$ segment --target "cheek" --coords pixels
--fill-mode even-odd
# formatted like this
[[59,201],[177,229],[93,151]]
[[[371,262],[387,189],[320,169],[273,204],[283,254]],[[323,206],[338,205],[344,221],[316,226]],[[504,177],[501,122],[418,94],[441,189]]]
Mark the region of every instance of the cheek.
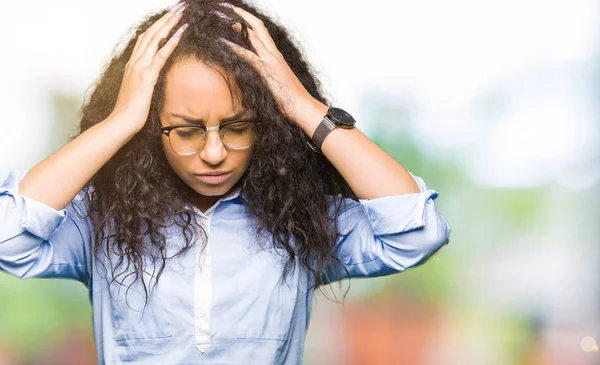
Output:
[[240,165],[243,165],[245,168],[246,169],[250,166],[253,156],[253,150],[248,150],[243,156],[241,160]]
[[164,150],[165,155],[171,164],[172,163],[176,163],[176,162],[180,156],[175,153],[172,149],[169,142],[168,138],[163,137],[162,140],[163,152]]
[[166,136],[162,136],[161,139],[162,144],[163,148],[164,151],[167,156],[171,153],[173,153],[173,152],[170,146],[168,138]]
[[163,139],[162,143],[165,156],[169,164],[174,171],[179,174],[179,173],[183,168],[183,164],[182,160],[179,155],[175,154],[172,150],[169,144],[168,140],[166,141]]

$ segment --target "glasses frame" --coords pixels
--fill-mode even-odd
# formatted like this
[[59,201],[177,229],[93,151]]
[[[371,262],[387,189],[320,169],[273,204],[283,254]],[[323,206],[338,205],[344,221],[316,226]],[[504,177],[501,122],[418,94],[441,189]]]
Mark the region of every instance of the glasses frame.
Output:
[[218,131],[221,142],[225,148],[233,150],[243,150],[248,148],[252,146],[256,141],[256,135],[253,141],[249,146],[241,148],[233,148],[228,146],[223,140],[224,137],[221,133],[221,129],[231,124],[244,122],[249,123],[253,123],[259,125],[262,123],[251,120],[236,120],[234,121],[229,121],[216,126],[207,127],[201,124],[181,124],[170,126],[160,128],[161,133],[167,136],[169,140],[169,144],[174,153],[184,156],[188,156],[196,154],[203,150],[199,150],[192,153],[184,154],[179,153],[175,151],[173,147],[169,136],[172,130],[181,127],[193,127],[203,129],[205,133],[203,140],[204,147],[206,143],[206,139],[208,135],[208,132],[214,130]]

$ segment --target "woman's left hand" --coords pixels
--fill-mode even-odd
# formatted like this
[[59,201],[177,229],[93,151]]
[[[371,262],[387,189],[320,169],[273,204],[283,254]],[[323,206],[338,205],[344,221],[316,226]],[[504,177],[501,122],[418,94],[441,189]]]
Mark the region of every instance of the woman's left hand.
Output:
[[249,39],[257,53],[256,54],[236,44],[224,39],[220,39],[230,46],[235,53],[249,62],[266,81],[278,104],[284,114],[295,123],[304,125],[314,122],[315,115],[319,115],[318,123],[327,111],[327,107],[310,95],[289,66],[275,44],[263,22],[251,13],[227,3],[221,3],[220,5],[232,9],[250,25],[248,29]]

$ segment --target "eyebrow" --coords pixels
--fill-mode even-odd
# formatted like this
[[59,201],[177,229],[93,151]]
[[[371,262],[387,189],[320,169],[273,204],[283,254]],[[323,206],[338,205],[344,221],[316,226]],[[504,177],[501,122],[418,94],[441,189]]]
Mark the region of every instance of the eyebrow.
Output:
[[[205,121],[202,119],[198,119],[187,116],[174,113],[170,113],[172,117],[179,118],[191,124],[201,124],[205,125]],[[240,120],[240,119],[245,113],[245,111],[241,111],[235,115],[221,120],[220,123],[224,123],[236,120]]]

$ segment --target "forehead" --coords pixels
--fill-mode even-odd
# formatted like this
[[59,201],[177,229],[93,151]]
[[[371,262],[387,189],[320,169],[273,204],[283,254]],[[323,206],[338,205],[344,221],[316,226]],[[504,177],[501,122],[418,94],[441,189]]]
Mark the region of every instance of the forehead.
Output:
[[208,65],[201,61],[189,57],[175,62],[166,75],[164,109],[169,112],[183,113],[200,118],[208,119],[220,117],[225,114],[241,110],[240,95],[234,82],[230,81],[231,87],[225,79],[226,75],[222,68],[216,65]]

